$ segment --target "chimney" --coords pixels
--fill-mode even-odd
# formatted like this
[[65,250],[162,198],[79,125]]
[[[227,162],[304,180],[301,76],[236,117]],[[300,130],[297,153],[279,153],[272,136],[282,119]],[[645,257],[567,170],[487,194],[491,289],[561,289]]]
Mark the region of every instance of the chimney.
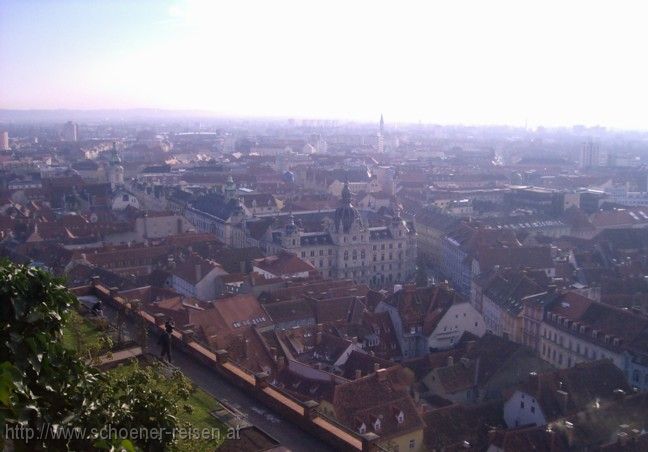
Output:
[[278,370],[283,370],[285,367],[285,357],[283,356],[279,356],[277,359],[277,366]]
[[530,371],[528,375],[529,382],[531,387],[535,389],[538,385],[538,381],[539,381],[537,372],[533,371]]
[[195,265],[195,272],[196,280],[197,282],[201,280],[202,278],[201,264],[199,263]]
[[375,362],[373,366],[374,372],[377,372],[380,368],[380,364],[376,362]]
[[558,390],[557,391],[557,396],[561,410],[562,414],[566,414],[567,412],[569,397],[569,393],[561,389],[560,389]]
[[448,356],[447,361],[447,367],[452,367],[454,364],[454,360],[453,356]]
[[317,331],[316,334],[316,345],[320,345],[322,341],[322,334],[324,334],[320,331]]
[[625,391],[622,389],[618,388],[613,391],[613,393],[614,399],[617,401],[622,401],[625,397]]
[[276,362],[277,356],[277,351],[276,347],[270,347],[269,349],[272,357],[274,361],[275,360]]
[[355,372],[355,379],[357,379],[361,378],[362,374],[362,373],[361,369],[356,369]]
[[620,446],[625,447],[629,444],[628,443],[629,436],[627,432],[622,431],[617,433],[617,441]]
[[386,381],[387,377],[387,370],[385,369],[378,369],[376,372],[377,377],[379,382],[383,382]]

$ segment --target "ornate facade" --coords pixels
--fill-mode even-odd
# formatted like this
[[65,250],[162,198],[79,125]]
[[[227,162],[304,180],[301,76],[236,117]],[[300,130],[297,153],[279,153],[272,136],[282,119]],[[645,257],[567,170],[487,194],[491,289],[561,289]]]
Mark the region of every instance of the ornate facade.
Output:
[[307,260],[327,278],[350,278],[359,283],[366,283],[373,287],[383,287],[411,280],[415,273],[416,251],[416,234],[413,222],[402,219],[397,211],[390,217],[385,216],[382,220],[383,225],[370,227],[369,223],[351,202],[351,193],[347,183],[343,189],[341,204],[335,211],[321,212],[321,231],[308,231],[296,224],[293,214],[285,226],[273,232],[272,240],[286,250],[295,253],[303,259]]

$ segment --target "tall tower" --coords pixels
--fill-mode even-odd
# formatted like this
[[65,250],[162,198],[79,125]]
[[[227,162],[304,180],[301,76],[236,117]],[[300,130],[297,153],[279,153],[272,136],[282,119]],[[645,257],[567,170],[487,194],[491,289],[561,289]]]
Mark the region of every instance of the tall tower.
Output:
[[583,143],[581,150],[580,159],[579,163],[581,168],[588,168],[595,167],[599,166],[600,162],[600,152],[598,143],[590,142]]
[[1,150],[5,151],[10,150],[9,143],[9,136],[7,131],[3,131],[0,135],[0,150]]
[[114,191],[124,185],[124,169],[121,163],[121,158],[117,150],[116,144],[114,141],[110,157],[109,164],[109,180],[111,185],[111,189]]
[[68,122],[64,124],[63,129],[61,135],[64,141],[71,142],[76,142],[78,139],[78,125],[72,121],[68,121]]
[[237,187],[231,175],[229,175],[226,183],[224,187],[224,192],[225,200],[228,201],[233,200],[231,199],[236,199],[237,195]]
[[384,151],[384,122],[383,115],[381,114],[379,126],[379,131],[377,137],[378,143],[377,147],[378,149],[378,153],[383,153]]

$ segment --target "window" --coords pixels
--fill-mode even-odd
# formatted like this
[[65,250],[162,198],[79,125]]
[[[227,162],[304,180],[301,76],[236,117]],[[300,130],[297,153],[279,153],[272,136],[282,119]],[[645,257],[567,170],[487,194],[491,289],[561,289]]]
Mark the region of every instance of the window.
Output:
[[523,409],[525,408],[525,403],[526,402],[522,401],[520,403],[520,408]]
[[531,406],[530,409],[531,413],[535,413],[535,406]]
[[409,447],[410,449],[414,449],[416,445],[416,443],[414,439],[411,439],[409,443]]

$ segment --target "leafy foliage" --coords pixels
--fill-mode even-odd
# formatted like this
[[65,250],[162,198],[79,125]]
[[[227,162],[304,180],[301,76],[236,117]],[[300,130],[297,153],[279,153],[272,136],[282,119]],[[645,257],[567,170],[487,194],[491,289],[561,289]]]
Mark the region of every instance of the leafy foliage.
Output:
[[64,347],[62,339],[64,327],[78,301],[64,286],[62,281],[41,270],[4,262],[0,264],[0,404],[0,419],[5,426],[2,435],[10,428],[27,427],[33,432],[72,430],[83,433],[76,438],[71,435],[37,435],[29,441],[13,439],[15,450],[87,450],[91,449],[132,450],[162,450],[173,445],[174,439],[170,433],[154,438],[139,436],[135,438],[113,437],[105,442],[91,435],[109,426],[118,432],[123,429],[163,429],[167,433],[179,426],[176,416],[182,404],[189,396],[190,385],[181,374],[171,376],[171,385],[165,393],[151,383],[153,370],[138,370],[118,382],[92,368],[76,351]]

